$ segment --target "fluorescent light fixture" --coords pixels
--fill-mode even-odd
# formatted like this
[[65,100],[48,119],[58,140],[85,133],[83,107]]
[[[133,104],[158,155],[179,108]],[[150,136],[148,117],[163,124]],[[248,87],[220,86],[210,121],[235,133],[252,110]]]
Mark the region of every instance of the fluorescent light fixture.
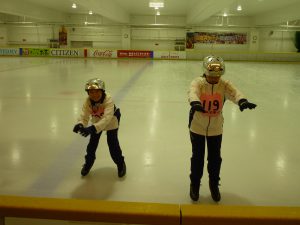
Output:
[[154,3],[155,2],[150,2],[149,5],[149,7],[152,7],[157,8],[155,7],[159,8],[164,7],[164,3],[160,2]]
[[242,6],[240,5],[237,6],[237,11],[242,11]]
[[74,2],[72,5],[72,8],[77,8],[77,6]]
[[149,7],[156,8],[160,8],[164,7],[164,1],[162,0],[150,0],[149,3]]
[[94,13],[90,10],[89,13],[91,15]]

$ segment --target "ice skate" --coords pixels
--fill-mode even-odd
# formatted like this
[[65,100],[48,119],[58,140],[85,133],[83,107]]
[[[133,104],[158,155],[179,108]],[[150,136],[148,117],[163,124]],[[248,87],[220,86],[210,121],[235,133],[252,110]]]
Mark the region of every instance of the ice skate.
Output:
[[197,185],[190,184],[190,196],[193,201],[198,201],[199,197],[199,186],[195,186]]
[[219,190],[219,186],[218,182],[211,182],[210,180],[209,185],[209,186],[211,194],[212,199],[216,202],[219,202],[221,199],[220,191]]
[[81,174],[82,176],[86,176],[89,172],[92,167],[92,165],[90,165],[84,164],[81,170]]
[[120,178],[125,176],[126,172],[126,166],[125,161],[120,165],[118,165],[118,177],[120,177]]

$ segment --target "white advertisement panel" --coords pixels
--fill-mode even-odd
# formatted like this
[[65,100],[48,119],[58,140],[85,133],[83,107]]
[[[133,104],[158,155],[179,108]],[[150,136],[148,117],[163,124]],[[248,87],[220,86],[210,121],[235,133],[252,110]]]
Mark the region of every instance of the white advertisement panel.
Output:
[[184,51],[155,51],[154,54],[154,58],[157,59],[186,59],[186,52]]
[[111,50],[95,49],[88,49],[87,57],[104,58],[117,58],[117,50]]
[[19,52],[19,48],[0,48],[0,55],[3,56],[16,56],[20,54]]

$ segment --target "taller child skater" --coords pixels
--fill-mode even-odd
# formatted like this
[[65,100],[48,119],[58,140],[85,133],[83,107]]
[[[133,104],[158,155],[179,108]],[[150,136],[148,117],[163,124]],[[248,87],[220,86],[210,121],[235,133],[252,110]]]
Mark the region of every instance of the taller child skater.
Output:
[[[87,146],[85,158],[85,163],[82,168],[81,173],[82,176],[86,176],[89,172],[93,165],[96,158],[96,152],[98,145],[100,137],[103,131],[107,131],[107,141],[111,157],[114,162],[117,166],[118,173],[118,177],[123,177],[126,173],[126,166],[119,143],[118,136],[118,130],[121,116],[120,109],[116,107],[114,103],[110,94],[105,91],[105,84],[102,80],[97,78],[94,78],[87,81],[85,85],[85,90],[88,95],[83,105],[82,112],[79,119],[78,118],[78,123],[74,126],[73,130],[76,134],[79,132],[82,136],[86,137],[90,135],[90,139]],[[92,123],[93,124],[89,125],[90,118]]]
[[225,63],[221,57],[211,55],[204,58],[203,63],[203,67],[204,73],[202,77],[195,78],[191,83],[188,95],[188,100],[191,106],[189,118],[189,122],[190,138],[192,146],[192,152],[190,172],[190,196],[193,201],[198,201],[199,197],[200,185],[203,174],[205,151],[205,145],[207,141],[207,162],[208,160],[207,168],[209,175],[209,186],[212,199],[217,202],[221,199],[219,188],[220,172],[222,160],[221,155],[221,148],[223,128],[223,123],[224,119],[222,113],[222,109],[226,99],[230,100],[239,106],[241,112],[245,109],[254,109],[257,104],[250,103],[238,89],[234,87],[230,81],[224,80],[220,77],[225,73]]

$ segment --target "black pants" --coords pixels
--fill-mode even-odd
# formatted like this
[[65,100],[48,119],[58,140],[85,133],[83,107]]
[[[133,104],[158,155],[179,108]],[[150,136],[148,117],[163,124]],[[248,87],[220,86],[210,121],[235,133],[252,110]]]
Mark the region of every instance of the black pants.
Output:
[[[113,130],[107,131],[107,141],[110,153],[112,159],[116,165],[121,165],[124,161],[124,157],[122,156],[122,152],[119,144],[118,137],[118,129]],[[85,156],[85,162],[88,166],[92,166],[96,158],[96,152],[98,145],[102,132],[101,132],[97,134],[92,134],[86,150],[87,154]]]
[[214,183],[218,183],[220,179],[219,174],[220,176],[220,171],[222,160],[221,155],[221,151],[222,135],[214,136],[206,136],[200,135],[190,132],[190,137],[192,145],[191,170],[190,176],[190,180],[192,184],[199,187],[201,182],[201,179],[203,175],[204,160],[205,154],[205,144],[207,141],[207,147],[208,151],[207,160],[208,162],[207,167],[209,175],[209,180]]
[[[124,158],[122,154],[122,151],[119,144],[118,135],[118,129],[113,129],[115,130],[111,130],[107,131],[107,142],[112,160],[113,160],[116,165],[122,165],[124,161]],[[87,146],[85,158],[85,162],[88,166],[92,166],[96,158],[96,152],[102,132],[101,132],[97,134],[95,133],[90,136],[90,140]],[[119,124],[121,115],[119,108],[115,112],[115,116],[117,117]]]

